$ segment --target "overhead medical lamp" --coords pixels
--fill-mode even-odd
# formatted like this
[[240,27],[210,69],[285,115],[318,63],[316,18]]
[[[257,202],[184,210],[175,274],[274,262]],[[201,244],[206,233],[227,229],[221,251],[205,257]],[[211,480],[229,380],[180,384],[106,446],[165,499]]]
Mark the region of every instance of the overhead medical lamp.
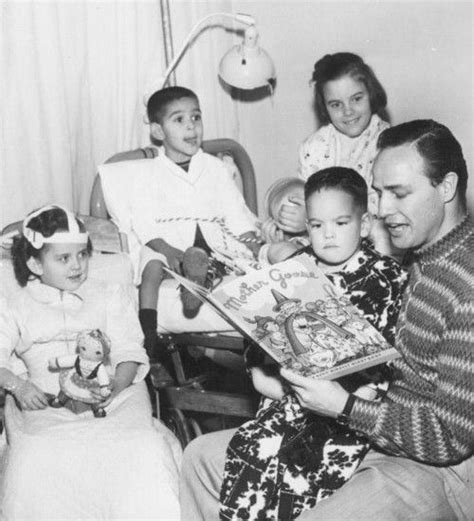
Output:
[[216,22],[215,18],[230,18],[247,26],[242,44],[236,45],[229,50],[220,61],[218,72],[223,81],[231,86],[241,89],[250,90],[269,85],[275,77],[275,68],[272,60],[266,51],[258,46],[258,33],[255,26],[255,20],[252,16],[242,13],[214,13],[205,17],[196,24],[189,34],[179,52],[169,65],[165,73],[162,85],[164,87],[173,71],[185,53],[189,45],[204,28],[217,25],[222,25],[222,22]]

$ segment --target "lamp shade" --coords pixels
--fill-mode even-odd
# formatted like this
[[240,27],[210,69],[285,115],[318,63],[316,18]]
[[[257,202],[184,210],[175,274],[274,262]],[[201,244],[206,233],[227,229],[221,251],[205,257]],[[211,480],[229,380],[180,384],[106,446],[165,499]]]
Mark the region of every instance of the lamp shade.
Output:
[[231,48],[222,58],[219,65],[219,76],[228,84],[239,89],[250,90],[268,85],[270,80],[275,79],[275,67],[272,60],[266,51],[260,48],[257,43],[258,38],[258,34],[254,25],[245,30],[244,43]]

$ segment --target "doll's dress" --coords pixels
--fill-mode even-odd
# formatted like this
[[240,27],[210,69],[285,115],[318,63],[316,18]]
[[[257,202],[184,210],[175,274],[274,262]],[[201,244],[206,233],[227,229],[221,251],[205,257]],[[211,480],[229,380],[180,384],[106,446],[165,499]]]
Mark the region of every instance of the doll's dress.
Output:
[[[72,369],[60,371],[59,382],[61,390],[69,397],[73,399],[92,404],[101,402],[90,394],[91,389],[101,389],[97,379],[97,375],[99,371],[103,366],[102,362],[98,364],[95,362],[90,363],[89,361],[81,360],[78,356]],[[92,367],[87,367],[89,365]]]

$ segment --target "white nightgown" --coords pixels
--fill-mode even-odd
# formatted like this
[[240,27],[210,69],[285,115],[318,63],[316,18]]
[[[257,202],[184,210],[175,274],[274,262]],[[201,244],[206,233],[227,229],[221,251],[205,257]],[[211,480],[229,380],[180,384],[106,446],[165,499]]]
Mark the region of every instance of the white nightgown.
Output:
[[112,376],[118,363],[132,361],[139,363],[134,383],[119,394],[107,408],[106,418],[95,418],[90,410],[77,415],[66,408],[48,408],[36,411],[21,411],[12,397],[7,397],[5,415],[8,444],[4,452],[0,501],[0,519],[52,520],[57,519],[134,519],[179,520],[178,477],[180,450],[176,439],[163,425],[152,418],[150,402],[143,379],[149,368],[147,355],[141,345],[142,335],[131,296],[123,287],[87,281],[74,293],[59,291],[36,280],[14,294],[10,300],[1,302],[0,317],[0,367],[10,368],[11,354],[15,353],[26,365],[29,378],[46,393],[57,394],[59,390],[58,373],[48,369],[48,358],[74,353],[76,334],[81,330],[100,328],[110,337],[112,344],[109,371]]

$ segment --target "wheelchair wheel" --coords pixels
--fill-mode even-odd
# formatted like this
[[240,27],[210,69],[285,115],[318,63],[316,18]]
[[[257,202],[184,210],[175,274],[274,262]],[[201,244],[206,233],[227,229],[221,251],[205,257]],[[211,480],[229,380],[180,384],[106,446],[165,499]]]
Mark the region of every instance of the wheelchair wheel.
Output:
[[181,410],[176,408],[167,408],[162,419],[165,424],[176,436],[180,442],[183,450],[189,442],[195,437],[195,431],[193,425],[189,421]]
[[198,422],[193,418],[189,418],[188,421],[190,427],[193,433],[193,439],[203,434],[201,427],[200,427]]

